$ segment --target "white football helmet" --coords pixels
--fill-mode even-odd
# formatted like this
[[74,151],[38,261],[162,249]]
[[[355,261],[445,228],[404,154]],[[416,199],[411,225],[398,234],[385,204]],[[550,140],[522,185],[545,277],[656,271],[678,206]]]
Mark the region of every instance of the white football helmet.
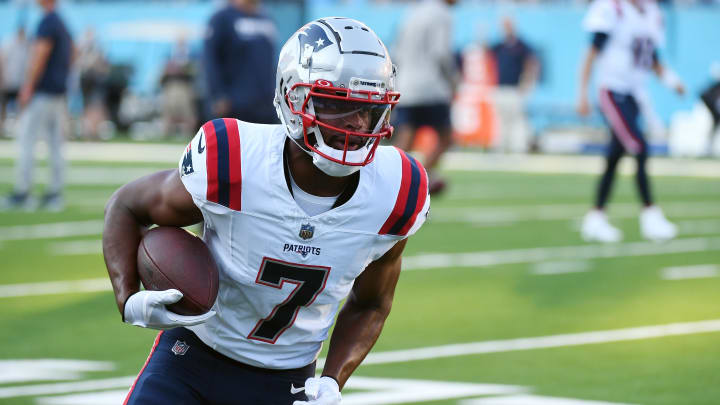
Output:
[[375,151],[382,138],[390,138],[393,130],[389,123],[390,112],[401,94],[394,92],[395,80],[395,70],[386,47],[374,32],[361,22],[344,17],[328,17],[309,22],[290,37],[281,50],[278,63],[274,103],[278,116],[291,139],[297,142],[302,138],[307,152],[313,157],[314,164],[326,174],[334,176],[347,176],[373,160]]

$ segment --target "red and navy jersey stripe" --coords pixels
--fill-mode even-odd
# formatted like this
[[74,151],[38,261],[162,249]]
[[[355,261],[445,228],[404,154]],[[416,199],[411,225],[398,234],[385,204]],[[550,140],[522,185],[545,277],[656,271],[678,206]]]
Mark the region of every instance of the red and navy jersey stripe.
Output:
[[228,118],[211,120],[202,126],[206,139],[207,154],[206,158],[207,172],[207,186],[206,199],[237,211],[241,210],[242,175],[241,166],[241,151],[240,138],[237,120]]
[[393,210],[379,232],[381,234],[390,234],[400,236],[404,236],[408,233],[425,204],[428,195],[427,178],[425,171],[421,164],[411,156],[397,148],[400,154],[402,163],[402,177],[400,187]]

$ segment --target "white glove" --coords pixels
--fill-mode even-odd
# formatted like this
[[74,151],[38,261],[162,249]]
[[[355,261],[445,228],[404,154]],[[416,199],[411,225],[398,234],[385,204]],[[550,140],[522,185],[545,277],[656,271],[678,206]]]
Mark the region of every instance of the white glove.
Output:
[[173,289],[161,291],[152,291],[146,290],[140,291],[130,296],[125,303],[124,314],[124,321],[131,324],[142,327],[156,329],[169,329],[182,326],[189,326],[199,324],[204,322],[211,317],[215,315],[215,311],[210,311],[204,314],[195,316],[187,316],[177,314],[168,310],[165,305],[176,303],[184,296],[179,290]]
[[324,376],[319,378],[315,377],[308,378],[305,383],[305,392],[309,400],[310,401],[294,401],[292,405],[340,405],[342,400],[338,384],[336,380],[330,377]]

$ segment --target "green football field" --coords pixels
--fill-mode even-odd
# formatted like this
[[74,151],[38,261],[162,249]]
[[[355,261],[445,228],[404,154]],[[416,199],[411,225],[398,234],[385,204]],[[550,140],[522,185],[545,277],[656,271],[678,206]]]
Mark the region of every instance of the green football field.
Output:
[[[433,199],[429,222],[408,243],[393,310],[378,343],[344,390],[345,404],[577,405],[610,404],[720,404],[720,178],[654,177],[654,191],[667,216],[680,227],[679,238],[666,244],[642,241],[636,220],[639,210],[632,177],[619,177],[608,215],[626,233],[624,242],[611,245],[587,244],[579,238],[579,221],[589,205],[596,176],[580,174],[535,174],[515,172],[445,171],[451,183],[446,195]],[[119,404],[148,353],[157,332],[122,324],[108,283],[100,248],[104,202],[122,182],[170,164],[73,161],[65,211],[61,213],[0,212],[0,404]],[[1,193],[11,188],[12,161],[0,159]]]

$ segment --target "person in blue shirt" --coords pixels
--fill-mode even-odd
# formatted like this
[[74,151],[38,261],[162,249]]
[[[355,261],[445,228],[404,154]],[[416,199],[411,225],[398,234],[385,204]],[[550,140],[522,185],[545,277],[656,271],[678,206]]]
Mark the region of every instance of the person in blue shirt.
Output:
[[56,11],[56,0],[37,0],[44,13],[38,26],[34,41],[28,73],[19,93],[18,102],[22,109],[18,129],[19,155],[16,165],[17,178],[13,192],[3,201],[2,208],[34,210],[37,205],[34,199],[30,196],[34,163],[34,144],[38,135],[46,137],[51,161],[51,175],[50,182],[40,202],[42,208],[54,211],[63,210],[62,192],[64,184],[65,161],[62,153],[66,123],[66,101],[67,81],[74,52],[72,38],[65,24]]
[[533,49],[517,34],[513,20],[507,17],[502,20],[503,40],[491,47],[491,52],[496,62],[498,75],[498,85],[493,97],[499,120],[499,139],[497,143],[498,149],[505,152],[521,153],[528,152],[530,145],[530,129],[525,112],[525,102],[537,79],[539,66]]
[[273,104],[276,58],[276,28],[274,22],[259,11],[259,0],[228,0],[228,4],[212,16],[207,27],[204,49],[204,60],[211,114],[215,117],[229,117],[256,123],[276,123],[277,119]]

